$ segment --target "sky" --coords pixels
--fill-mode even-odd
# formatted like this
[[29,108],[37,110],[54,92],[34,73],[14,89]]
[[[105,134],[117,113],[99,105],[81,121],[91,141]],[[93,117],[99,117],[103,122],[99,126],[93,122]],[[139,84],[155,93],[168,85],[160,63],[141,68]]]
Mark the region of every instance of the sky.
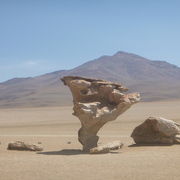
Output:
[[97,58],[103,55],[112,55],[119,51],[123,51],[137,54],[152,60],[164,60],[176,65],[180,66],[180,0],[0,0],[0,82],[17,77],[24,77],[35,76],[46,73],[64,69],[70,69],[80,65],[86,62]]

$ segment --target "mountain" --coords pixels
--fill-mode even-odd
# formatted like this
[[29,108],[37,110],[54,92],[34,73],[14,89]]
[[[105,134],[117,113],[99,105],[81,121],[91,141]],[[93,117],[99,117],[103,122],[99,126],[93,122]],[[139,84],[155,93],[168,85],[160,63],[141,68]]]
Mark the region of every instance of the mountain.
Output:
[[75,75],[87,77],[98,78],[112,81],[121,83],[127,87],[132,91],[136,91],[141,93],[142,99],[144,101],[154,101],[180,98],[180,68],[174,65],[168,63],[164,61],[153,61],[134,54],[119,51],[112,56],[103,56],[97,59],[90,61],[70,70],[62,70],[31,78],[15,78],[2,83],[0,83],[0,107],[11,107],[42,106],[68,105],[72,103],[72,98],[68,88],[64,86],[60,79],[61,77],[69,75]]

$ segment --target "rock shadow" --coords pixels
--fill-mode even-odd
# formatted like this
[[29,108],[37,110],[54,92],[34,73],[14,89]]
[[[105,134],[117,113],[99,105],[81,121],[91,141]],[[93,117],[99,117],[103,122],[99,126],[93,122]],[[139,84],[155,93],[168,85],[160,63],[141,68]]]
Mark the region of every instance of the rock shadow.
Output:
[[51,151],[43,152],[39,152],[36,154],[49,155],[75,155],[86,154],[88,154],[79,149],[62,149],[64,150],[56,151]]
[[87,152],[83,152],[82,150],[78,149],[62,149],[64,150],[57,151],[53,151],[41,152],[37,152],[37,154],[48,155],[88,155],[86,154],[91,155],[96,155],[111,154],[118,154],[121,152],[113,151],[112,151],[108,153],[103,153],[91,154]]
[[150,146],[172,146],[174,144],[157,144],[153,143],[151,144],[134,144],[127,146],[130,147],[137,147]]

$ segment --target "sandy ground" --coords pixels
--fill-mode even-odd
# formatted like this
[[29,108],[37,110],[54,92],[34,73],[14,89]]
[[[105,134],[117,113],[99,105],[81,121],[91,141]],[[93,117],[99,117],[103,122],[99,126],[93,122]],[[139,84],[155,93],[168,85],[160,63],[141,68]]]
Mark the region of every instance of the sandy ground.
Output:
[[[84,154],[80,152],[81,146],[77,139],[77,131],[80,126],[79,120],[72,116],[72,107],[29,108],[15,109],[0,109],[0,116],[0,180],[82,180],[112,180],[116,179],[121,180],[147,180],[180,180],[180,145],[166,146],[140,146],[142,147],[130,146],[134,143],[130,136],[132,130],[149,116],[160,116],[175,120],[180,123],[180,114],[179,109],[180,105],[180,101],[173,102],[164,102],[142,103],[135,105],[115,121],[106,124],[99,134],[100,138],[99,144],[101,144],[115,140],[120,140],[125,144],[123,149],[109,154],[94,155]],[[44,151],[40,153],[32,152],[7,151],[7,144],[15,140],[20,140],[32,143],[42,142],[42,146],[44,147]],[[68,144],[69,140],[72,144]]]

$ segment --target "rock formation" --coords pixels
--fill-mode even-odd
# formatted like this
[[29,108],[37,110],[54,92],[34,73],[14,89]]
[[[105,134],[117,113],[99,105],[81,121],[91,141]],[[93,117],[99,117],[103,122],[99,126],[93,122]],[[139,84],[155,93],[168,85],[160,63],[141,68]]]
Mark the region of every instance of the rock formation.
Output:
[[108,153],[112,150],[117,150],[123,147],[123,143],[122,143],[119,141],[115,141],[101,146],[95,147],[91,149],[90,150],[90,154],[97,154],[104,153]]
[[131,136],[134,140],[136,144],[170,144],[179,143],[179,139],[177,135],[180,134],[180,124],[175,123],[174,121],[165,119],[160,117],[161,118],[153,117],[149,117],[147,120],[135,128],[132,133]]
[[15,141],[17,142],[13,142],[8,144],[8,148],[6,149],[11,150],[27,151],[41,151],[44,149],[41,147],[33,144],[29,144],[19,141]]
[[79,141],[83,146],[83,150],[88,152],[92,148],[97,147],[97,143],[99,138],[97,134],[100,128],[106,123],[114,120],[121,114],[131,107],[131,105],[139,101],[141,96],[137,93],[128,94],[124,94],[128,89],[119,84],[102,80],[85,78],[81,77],[71,76],[67,76],[61,79],[70,89],[72,93],[74,106],[73,109],[74,111],[73,115],[77,116],[81,122],[81,127],[78,133],[78,137]]

